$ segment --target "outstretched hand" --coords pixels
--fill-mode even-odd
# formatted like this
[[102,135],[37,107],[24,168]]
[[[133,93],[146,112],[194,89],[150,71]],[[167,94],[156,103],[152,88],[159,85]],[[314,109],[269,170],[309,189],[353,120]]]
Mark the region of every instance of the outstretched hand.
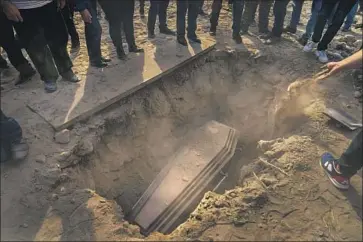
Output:
[[338,73],[342,70],[342,66],[340,62],[330,62],[322,67],[323,70],[316,74],[315,77],[316,80],[319,81],[327,78]]

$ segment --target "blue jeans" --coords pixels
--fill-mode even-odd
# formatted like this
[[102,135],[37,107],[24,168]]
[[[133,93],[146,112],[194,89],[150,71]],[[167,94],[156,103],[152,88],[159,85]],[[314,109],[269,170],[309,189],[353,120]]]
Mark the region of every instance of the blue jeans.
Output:
[[358,10],[359,5],[359,1],[357,0],[355,5],[354,6],[348,14],[345,21],[343,28],[344,29],[350,29],[351,26],[353,22],[355,17]]
[[[318,13],[320,10],[322,6],[322,0],[313,0],[312,6],[311,13],[310,17],[306,26],[305,34],[304,34],[306,38],[310,38],[312,35],[317,21]],[[336,5],[335,8],[330,16],[328,21],[328,25],[330,25],[332,21],[334,14],[338,5]]]
[[302,10],[304,2],[304,0],[293,0],[293,10],[289,27],[296,29],[298,24],[299,24]]

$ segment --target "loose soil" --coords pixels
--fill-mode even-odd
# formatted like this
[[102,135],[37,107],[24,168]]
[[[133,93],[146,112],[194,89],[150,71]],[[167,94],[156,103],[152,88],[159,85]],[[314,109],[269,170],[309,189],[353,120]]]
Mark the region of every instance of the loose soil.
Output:
[[[341,108],[361,120],[362,107],[361,100],[352,96],[361,82],[361,74],[349,72],[320,83],[311,82],[312,75],[319,70],[320,64],[311,56],[303,53],[294,35],[285,35],[282,42],[272,46],[263,45],[255,36],[244,36],[242,47],[236,46],[230,39],[231,14],[222,9],[218,31],[216,50],[157,82],[137,92],[99,114],[72,127],[70,143],[60,145],[53,141],[54,132],[45,121],[25,107],[24,103],[31,94],[27,91],[40,86],[36,81],[14,90],[11,77],[2,78],[2,108],[6,114],[19,120],[24,130],[25,137],[31,148],[29,156],[24,162],[1,164],[1,239],[6,240],[214,240],[234,241],[249,240],[340,240],[362,241],[362,186],[361,176],[353,176],[352,187],[348,192],[339,192],[328,182],[318,164],[319,156],[327,150],[338,156],[347,146],[354,133],[346,131],[330,121],[321,112],[325,106]],[[131,207],[165,164],[164,158],[171,154],[188,131],[195,129],[212,119],[237,129],[240,134],[237,151],[228,170],[229,177],[216,192],[208,192],[193,213],[175,231],[168,235],[154,233],[147,237],[141,235],[138,226],[130,224],[125,218]],[[88,64],[84,38],[82,47],[75,60],[75,68],[79,75],[95,74],[87,71]],[[138,45],[142,47],[149,44],[146,38],[146,22],[136,16],[135,26]],[[102,19],[104,31],[103,51],[112,55],[114,50],[107,34],[107,23]],[[208,18],[200,17],[199,33],[208,32]],[[175,26],[175,2],[170,7],[170,27]],[[308,3],[303,12],[302,22],[306,23],[310,7]],[[83,25],[76,15],[80,37],[84,37]],[[158,37],[155,41],[160,45],[164,37]],[[287,22],[292,11],[290,5]],[[46,160],[39,159],[39,155],[45,156]],[[211,9],[208,1],[205,9]],[[357,39],[360,33],[354,33]]]

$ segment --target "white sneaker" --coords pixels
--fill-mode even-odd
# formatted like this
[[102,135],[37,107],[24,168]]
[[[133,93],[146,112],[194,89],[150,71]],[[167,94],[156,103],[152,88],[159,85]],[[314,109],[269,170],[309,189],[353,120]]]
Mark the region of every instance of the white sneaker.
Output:
[[326,51],[323,50],[321,51],[316,50],[315,53],[315,54],[318,58],[320,62],[325,63],[327,63],[329,60],[327,56]]
[[317,47],[317,43],[313,42],[310,38],[305,46],[304,45],[303,51],[306,52],[312,52],[314,48],[315,49]]

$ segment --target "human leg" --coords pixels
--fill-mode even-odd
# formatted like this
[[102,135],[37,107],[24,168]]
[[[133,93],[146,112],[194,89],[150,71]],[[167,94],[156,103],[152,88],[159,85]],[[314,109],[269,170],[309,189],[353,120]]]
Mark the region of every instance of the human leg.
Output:
[[344,25],[342,29],[344,31],[349,31],[350,28],[354,21],[356,14],[358,10],[359,5],[359,1],[357,0],[356,3],[348,14],[345,21]]
[[129,52],[143,52],[143,49],[138,48],[135,41],[134,30],[134,18],[133,20],[134,12],[134,1],[132,0],[123,0],[121,4],[122,4],[122,9],[121,13],[122,17],[122,22],[126,39],[127,45],[128,43]]
[[160,0],[159,3],[158,9],[159,21],[159,25],[160,33],[162,33],[168,35],[175,35],[175,32],[168,28],[167,23],[167,11],[169,4],[169,0]]
[[[18,43],[19,42],[15,40],[12,23],[6,17],[1,11],[0,16],[0,27],[1,31],[0,42],[0,46],[2,46],[7,53],[7,55],[12,65],[19,71],[20,75],[18,79],[15,84],[20,84],[26,81],[35,74],[35,70],[32,67],[28,61],[24,56]],[[7,66],[6,60],[2,59],[2,65]]]
[[280,0],[282,1],[275,0],[274,7],[273,6],[274,18],[274,23],[273,27],[272,32],[275,37],[281,37],[281,35],[283,31],[283,27],[284,21],[286,14],[287,5],[289,2],[289,0]]
[[292,15],[289,27],[296,30],[298,23],[299,25],[302,10],[304,2],[304,0],[295,0],[293,1],[294,5]]
[[322,3],[321,9],[319,11],[317,16],[317,20],[313,31],[312,40],[314,43],[318,43],[320,40],[322,36],[322,34],[328,19],[335,6],[335,4],[340,0],[323,0]]
[[332,154],[326,153],[322,155],[320,163],[325,172],[330,180],[336,188],[344,189],[348,189],[350,184],[349,180],[353,175],[357,173],[358,170],[362,168],[363,164],[362,149],[362,130],[361,129],[357,135],[354,138],[348,147],[339,159],[335,159]]
[[232,31],[233,29],[232,37],[236,42],[237,44],[242,43],[242,40],[240,34],[241,28],[241,24],[243,9],[243,0],[234,0],[233,3],[233,20]]
[[213,0],[212,6],[212,10],[210,20],[211,27],[210,25],[210,31],[211,35],[215,35],[217,26],[218,26],[218,22],[221,8],[222,8],[222,0]]
[[244,12],[243,10],[241,29],[242,33],[247,33],[250,26],[255,15],[257,9],[258,3],[258,1],[252,0],[245,0],[244,3]]
[[195,34],[197,27],[197,23],[198,11],[200,3],[200,0],[189,0],[188,7],[188,20],[187,35],[190,40],[194,42],[200,43],[201,42],[197,37],[196,32]]
[[[38,9],[41,16],[39,22],[43,29],[44,35],[46,39],[56,65],[59,72],[63,77],[65,73],[70,72],[73,65],[71,60],[67,51],[67,46],[68,36],[67,29],[65,24],[61,13],[57,10],[57,6],[56,2],[52,2]],[[77,79],[71,80],[69,81],[75,82],[79,81],[77,77]]]
[[350,12],[354,5],[356,1],[357,0],[340,0],[338,8],[334,16],[332,24],[329,26],[320,42],[319,41],[318,48],[317,46],[318,51],[325,50],[327,49],[328,45],[336,35],[343,23],[345,18],[349,12]]
[[[263,34],[269,32],[268,28],[269,22],[269,18],[270,10],[272,5],[272,1],[270,0],[261,0],[259,4],[259,21],[258,25],[259,29],[259,32]],[[254,18],[254,17],[256,10],[254,10],[251,20],[251,23]]]
[[[154,32],[156,20],[157,14],[158,16],[159,6],[160,2],[157,0],[150,0],[150,5],[148,15],[148,21],[147,25],[148,27],[148,31],[149,37],[150,37],[154,36]],[[159,20],[160,22],[160,19]]]

